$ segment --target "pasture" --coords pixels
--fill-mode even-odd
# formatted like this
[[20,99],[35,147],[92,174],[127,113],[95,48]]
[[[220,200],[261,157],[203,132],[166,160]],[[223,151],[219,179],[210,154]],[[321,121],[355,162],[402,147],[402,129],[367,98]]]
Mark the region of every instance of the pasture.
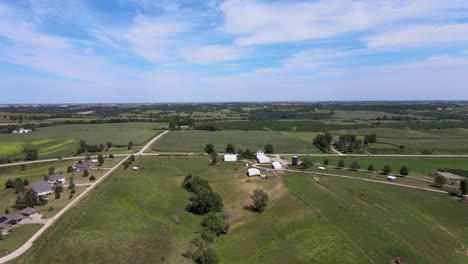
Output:
[[0,143],[2,146],[0,149],[0,156],[5,157],[20,157],[22,147],[27,144],[36,145],[39,149],[39,158],[46,158],[71,155],[75,152],[81,139],[85,140],[89,144],[106,144],[109,140],[114,147],[127,146],[129,141],[133,141],[135,147],[143,145],[148,140],[159,132],[158,130],[162,128],[164,124],[160,123],[136,123],[130,123],[89,124],[71,125],[62,125],[40,128],[36,131],[26,134],[0,134]]
[[189,130],[185,131],[172,131],[159,140],[151,149],[164,152],[202,152],[207,143],[213,143],[214,147],[217,152],[224,152],[227,144],[233,143],[237,150],[241,149],[244,150],[249,149],[250,151],[263,150],[266,144],[272,144],[276,153],[318,153],[318,150],[312,145],[311,141],[307,141],[278,132],[272,131],[208,131]]
[[4,236],[2,241],[0,243],[0,257],[4,256],[15,250],[25,243],[32,235],[40,229],[41,225],[31,224],[26,224],[28,225],[23,225],[15,228],[11,230],[9,234]]

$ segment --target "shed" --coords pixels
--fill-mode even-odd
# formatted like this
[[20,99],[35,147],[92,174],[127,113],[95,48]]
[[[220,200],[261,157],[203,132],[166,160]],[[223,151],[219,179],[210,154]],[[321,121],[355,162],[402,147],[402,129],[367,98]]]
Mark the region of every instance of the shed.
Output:
[[322,170],[326,170],[326,167],[320,166],[318,167],[317,168],[317,169]]
[[18,213],[22,214],[24,216],[32,217],[38,214],[39,212],[39,210],[35,208],[27,207],[25,208]]
[[276,161],[274,161],[273,163],[272,161],[272,165],[271,163],[273,169],[278,170],[278,169],[282,169],[282,167],[281,163],[280,163]]
[[24,217],[20,214],[11,214],[7,215],[8,219],[8,223],[12,225],[14,225],[20,222],[23,218]]
[[91,162],[94,163],[98,163],[98,159],[91,159]]
[[135,166],[136,167],[132,167],[133,172],[134,171],[138,171],[139,169],[139,167]]
[[291,159],[292,165],[293,166],[297,166],[298,164],[298,156],[292,156],[292,161]]
[[391,181],[395,181],[397,178],[397,177],[389,175],[388,177],[387,175],[387,180]]
[[225,154],[224,157],[224,161],[227,162],[232,162],[237,161],[237,155],[235,154]]
[[260,176],[260,170],[255,168],[252,168],[248,169],[248,175],[249,177],[256,176]]

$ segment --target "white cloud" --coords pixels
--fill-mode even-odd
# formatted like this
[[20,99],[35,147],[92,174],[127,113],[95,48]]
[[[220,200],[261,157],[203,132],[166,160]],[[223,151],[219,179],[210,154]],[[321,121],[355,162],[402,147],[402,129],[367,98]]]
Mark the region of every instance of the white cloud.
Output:
[[452,10],[462,7],[468,7],[468,2],[459,0],[449,1],[424,0],[404,1],[364,0],[360,1],[346,0],[334,0],[328,1],[322,0],[311,2],[273,2],[238,0],[228,0],[221,5],[221,9],[225,17],[225,22],[221,29],[227,33],[237,35],[236,43],[240,45],[251,45],[277,43],[326,38],[332,37],[345,33],[360,32],[368,30],[397,25],[401,22],[419,19],[436,19],[456,17],[460,15]]
[[205,45],[207,46],[188,47],[181,49],[181,55],[186,61],[197,64],[207,64],[219,62],[237,60],[243,57],[248,53],[247,49],[243,49],[238,47],[233,46],[217,45]]
[[182,33],[187,31],[190,27],[187,23],[181,22],[174,19],[166,18],[150,17],[139,15],[135,17],[133,25],[130,28],[128,34],[126,34],[126,38],[131,44],[135,53],[144,58],[153,61],[164,59],[166,56],[166,52],[165,48],[175,43],[176,37]]
[[406,47],[429,46],[448,43],[459,43],[468,42],[468,24],[448,24],[446,25],[418,25],[392,31],[380,33],[376,35],[368,37],[366,40],[368,48]]

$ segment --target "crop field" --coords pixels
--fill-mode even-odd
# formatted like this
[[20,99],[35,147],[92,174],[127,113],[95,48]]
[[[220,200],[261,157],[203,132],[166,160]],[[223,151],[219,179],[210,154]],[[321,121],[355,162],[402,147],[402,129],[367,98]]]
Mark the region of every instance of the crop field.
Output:
[[299,138],[291,137],[280,132],[270,131],[204,131],[189,130],[187,131],[172,131],[166,135],[152,147],[153,150],[162,151],[202,152],[206,144],[213,143],[217,152],[224,152],[227,144],[233,143],[237,150],[242,149],[246,151],[247,147],[250,151],[263,150],[264,146],[269,143],[272,144],[276,153],[318,153],[318,150],[312,145],[311,141],[305,141]]
[[324,177],[318,182],[299,174],[290,173],[283,176],[289,190],[302,200],[309,210],[320,212],[321,216],[338,229],[364,254],[358,263],[388,263],[396,257],[402,257],[410,263],[463,263],[467,262],[468,226],[464,223],[468,216],[467,205],[455,201],[447,195],[426,192],[374,183]]
[[19,157],[23,146],[27,144],[32,144],[39,147],[39,158],[45,158],[69,155],[73,154],[77,149],[79,140],[83,139],[89,144],[105,144],[110,140],[114,146],[126,146],[131,139],[135,146],[141,145],[159,132],[158,129],[162,128],[163,124],[157,123],[113,123],[111,124],[93,124],[71,125],[62,125],[40,128],[34,132],[26,134],[0,134],[0,156],[8,156]]

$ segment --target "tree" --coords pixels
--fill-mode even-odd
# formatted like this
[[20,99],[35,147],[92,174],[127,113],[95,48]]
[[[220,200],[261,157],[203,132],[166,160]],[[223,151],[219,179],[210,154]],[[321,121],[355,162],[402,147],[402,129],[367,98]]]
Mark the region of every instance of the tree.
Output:
[[330,150],[331,142],[332,144],[333,136],[328,132],[324,133],[326,134],[318,134],[313,141],[313,145],[323,152]]
[[194,262],[198,264],[215,264],[219,263],[219,260],[214,250],[210,248],[206,247],[201,247],[196,253],[193,259]]
[[87,150],[88,146],[85,140],[80,140],[79,143],[79,152],[81,153],[85,153]]
[[22,193],[25,189],[24,181],[20,178],[16,178],[13,183],[14,188],[16,192],[17,193]]
[[351,165],[351,169],[356,171],[360,169],[360,166],[358,162],[357,161],[353,161]]
[[131,155],[129,160],[131,161],[129,162],[134,162],[135,160],[135,156],[133,154]]
[[99,165],[102,165],[104,162],[104,158],[102,154],[99,154],[97,158],[98,160]]
[[235,148],[233,144],[227,144],[226,149],[226,153],[233,154],[237,153],[235,152]]
[[329,165],[329,160],[327,159],[324,160],[324,165],[327,166]]
[[128,146],[127,145],[128,150],[132,149],[133,147],[133,142],[131,141],[129,141]]
[[212,143],[208,143],[208,145],[207,143],[204,149],[205,153],[209,154],[209,155],[213,153],[214,153],[215,149],[214,151],[214,145]]
[[467,193],[467,181],[466,179],[462,179],[460,182],[460,191],[462,195],[466,195]]
[[94,175],[91,175],[89,178],[90,181],[94,181],[96,179]]
[[209,231],[217,236],[227,233],[229,229],[229,225],[223,221],[217,213],[211,212],[210,211],[202,220],[201,225],[207,229]]
[[191,203],[187,206],[187,210],[191,212],[199,215],[203,215],[209,212],[221,212],[223,208],[223,202],[221,197],[219,194],[207,189],[204,189],[199,192],[194,194],[190,199]]
[[113,153],[112,155],[111,153],[109,156],[110,159],[113,159],[114,157]]
[[446,178],[440,175],[436,175],[434,180],[434,184],[435,186],[440,188],[443,187],[444,183],[445,185],[447,181]]
[[388,164],[386,165],[385,165],[383,169],[383,173],[388,175],[389,174],[390,174],[392,170],[390,166]]
[[267,154],[272,154],[274,153],[274,149],[272,144],[266,144],[264,148],[264,152]]
[[9,214],[10,212],[8,208],[5,208],[4,213],[5,214]]
[[400,169],[400,174],[404,176],[407,176],[409,174],[409,170],[406,166],[402,166]]
[[29,181],[26,179],[23,180],[24,186],[28,186],[29,185]]
[[267,205],[269,198],[269,197],[267,193],[261,189],[257,189],[253,191],[253,195],[251,196],[252,202],[253,202],[251,207],[253,211],[259,212],[263,212],[265,209]]
[[218,154],[216,153],[212,153],[211,158],[211,165],[213,165],[213,166],[217,164],[218,158]]
[[49,167],[48,172],[49,170],[49,175],[53,175],[55,172],[55,168],[53,167]]
[[67,169],[67,173],[71,173],[75,171],[74,170],[72,166],[68,166]]
[[108,149],[110,149],[112,147],[112,143],[109,141],[108,140],[107,144],[106,144]]
[[5,187],[6,189],[13,188],[14,186],[14,184],[12,180],[10,179],[8,179],[5,183]]
[[84,170],[83,175],[81,176],[86,177],[90,176],[89,175],[89,171],[88,170]]
[[39,148],[33,145],[25,145],[23,148],[22,152],[25,160],[28,161],[36,160],[38,158]]
[[337,165],[338,168],[343,168],[345,165],[344,160],[342,159],[340,159]]
[[373,164],[371,164],[369,165],[367,170],[370,172],[375,172],[376,170]]

